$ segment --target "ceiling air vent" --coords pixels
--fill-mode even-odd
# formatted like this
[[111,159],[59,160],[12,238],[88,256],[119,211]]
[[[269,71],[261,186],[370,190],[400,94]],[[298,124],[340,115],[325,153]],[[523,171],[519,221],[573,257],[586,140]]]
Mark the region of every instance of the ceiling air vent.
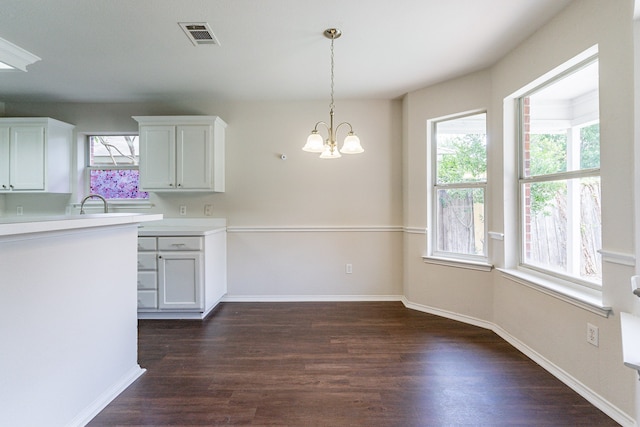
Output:
[[189,23],[178,23],[183,30],[189,39],[195,46],[200,45],[206,44],[213,45],[219,45],[219,43],[208,24],[206,23],[196,23],[193,22]]

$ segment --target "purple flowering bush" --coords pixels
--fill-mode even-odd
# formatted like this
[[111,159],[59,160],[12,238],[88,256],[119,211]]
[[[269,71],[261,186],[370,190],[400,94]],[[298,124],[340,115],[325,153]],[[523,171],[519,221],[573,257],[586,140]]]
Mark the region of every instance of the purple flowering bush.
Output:
[[148,199],[149,196],[147,192],[140,191],[138,186],[139,182],[139,171],[128,169],[111,169],[99,170],[93,169],[90,173],[90,192],[101,195],[107,199]]

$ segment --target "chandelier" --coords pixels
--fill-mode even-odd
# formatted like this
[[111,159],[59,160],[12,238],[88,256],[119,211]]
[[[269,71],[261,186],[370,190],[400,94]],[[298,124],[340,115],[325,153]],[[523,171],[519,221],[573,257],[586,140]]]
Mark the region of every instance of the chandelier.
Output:
[[[351,124],[347,122],[343,122],[334,127],[334,40],[340,37],[342,34],[340,30],[334,28],[330,28],[324,31],[324,36],[331,40],[331,94],[330,109],[329,113],[330,117],[329,124],[323,121],[318,121],[308,138],[306,143],[303,148],[304,151],[315,153],[321,153],[320,159],[334,159],[342,157],[340,153],[347,154],[355,154],[364,152],[359,139],[353,131]],[[344,141],[342,148],[338,150],[336,140],[337,132],[342,125],[349,126],[349,131]],[[318,130],[318,125],[323,125],[328,130],[328,137],[324,141]]]

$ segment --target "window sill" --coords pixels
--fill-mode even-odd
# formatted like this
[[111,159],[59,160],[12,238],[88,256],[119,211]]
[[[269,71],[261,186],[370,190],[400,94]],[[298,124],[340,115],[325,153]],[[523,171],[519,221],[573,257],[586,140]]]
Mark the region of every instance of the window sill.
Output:
[[[123,200],[113,199],[111,200],[107,200],[109,210],[136,209],[150,209],[155,206],[148,200]],[[103,202],[99,200],[88,200],[84,205],[85,210],[97,210],[101,211],[105,208]],[[72,203],[69,207],[73,210],[79,210],[82,203]]]
[[469,260],[429,256],[423,256],[423,261],[426,263],[438,265],[454,267],[474,270],[479,271],[490,271],[493,269],[493,265],[487,263]]
[[612,311],[611,307],[604,306],[602,302],[602,292],[568,282],[557,279],[552,279],[517,269],[504,269],[500,268],[499,270],[505,278],[514,282],[528,287],[553,297],[606,318]]

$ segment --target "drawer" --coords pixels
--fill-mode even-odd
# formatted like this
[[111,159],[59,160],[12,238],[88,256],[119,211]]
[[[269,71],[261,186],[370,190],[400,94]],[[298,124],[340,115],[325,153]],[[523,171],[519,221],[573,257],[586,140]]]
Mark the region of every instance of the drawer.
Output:
[[156,271],[139,271],[138,273],[137,288],[140,290],[157,290],[157,275]]
[[156,238],[154,237],[138,237],[138,251],[154,251],[157,249]]
[[179,251],[183,250],[198,251],[202,250],[203,243],[203,239],[200,237],[158,237],[158,246],[159,250],[166,251]]
[[157,292],[153,290],[138,290],[138,309],[157,309],[158,304],[157,303]]
[[138,270],[156,270],[157,268],[156,253],[138,253]]

